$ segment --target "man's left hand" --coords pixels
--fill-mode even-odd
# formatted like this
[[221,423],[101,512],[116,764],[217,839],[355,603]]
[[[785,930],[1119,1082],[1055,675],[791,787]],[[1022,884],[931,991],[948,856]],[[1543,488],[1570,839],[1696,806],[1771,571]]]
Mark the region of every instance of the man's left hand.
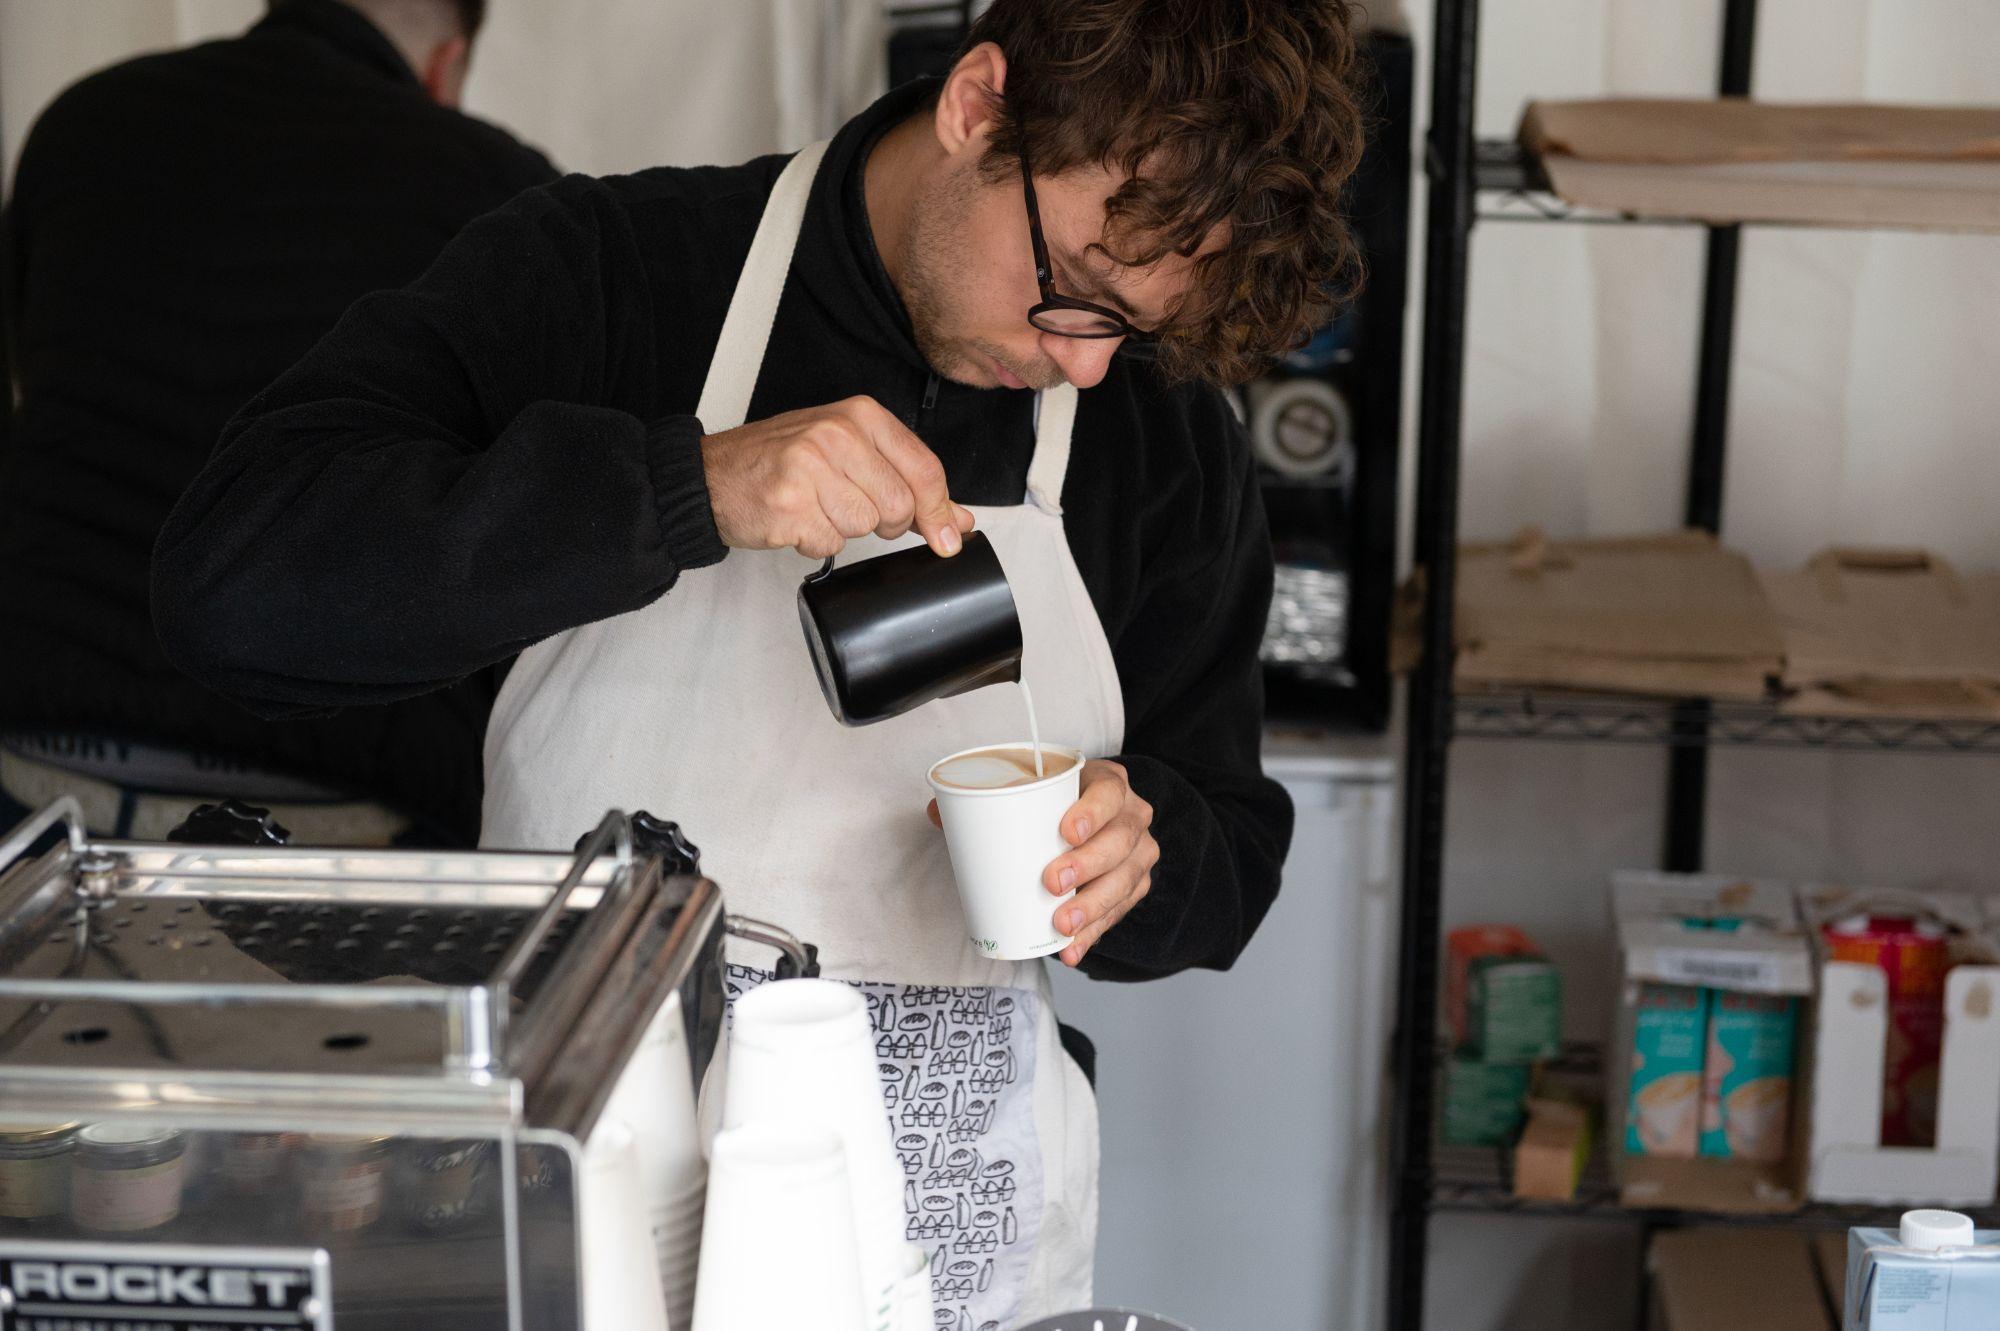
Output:
[[[1075,887],[1077,896],[1057,909],[1054,923],[1059,932],[1074,939],[1060,954],[1062,962],[1074,968],[1100,937],[1136,906],[1151,890],[1151,871],[1160,858],[1160,848],[1150,832],[1154,809],[1131,788],[1125,767],[1109,760],[1087,760],[1082,772],[1080,798],[1063,816],[1059,831],[1072,848],[1045,868],[1042,882],[1052,896],[1062,896]],[[932,823],[941,825],[935,799],[927,810]]]

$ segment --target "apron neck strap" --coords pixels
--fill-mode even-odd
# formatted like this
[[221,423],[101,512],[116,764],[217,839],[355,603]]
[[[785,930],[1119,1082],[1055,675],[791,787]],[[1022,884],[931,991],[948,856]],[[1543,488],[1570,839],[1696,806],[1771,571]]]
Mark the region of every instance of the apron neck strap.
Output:
[[765,208],[729,306],[696,410],[703,432],[712,434],[744,424],[801,228],[816,171],[829,143],[823,140],[797,153],[781,172]]
[[1078,402],[1078,391],[1074,385],[1065,384],[1038,394],[1036,417],[1036,443],[1028,474],[1028,499],[1045,511],[1055,515],[1062,514],[1061,497],[1070,455],[1072,431]]

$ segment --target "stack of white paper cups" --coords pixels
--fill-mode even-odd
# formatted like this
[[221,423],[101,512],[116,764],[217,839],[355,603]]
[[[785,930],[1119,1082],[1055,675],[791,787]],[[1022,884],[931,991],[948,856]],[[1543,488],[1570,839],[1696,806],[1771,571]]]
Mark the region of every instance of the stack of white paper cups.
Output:
[[818,978],[768,982],[738,999],[734,1006],[723,1114],[724,1129],[750,1124],[783,1123],[832,1131],[844,1146],[854,1211],[852,1225],[870,1309],[898,1277],[905,1260],[902,1172],[896,1160],[878,1078],[873,1036],[863,995],[850,985]]
[[646,1209],[639,1187],[639,1154],[631,1131],[620,1121],[606,1117],[599,1122],[584,1151],[584,1175],[579,1203],[581,1236],[584,1331],[668,1331],[669,1323],[663,1294],[645,1235]]
[[874,1319],[875,1331],[933,1331],[934,1321],[929,1257],[921,1246],[906,1243],[898,1276],[883,1296]]
[[645,1202],[656,1267],[672,1326],[686,1328],[694,1300],[704,1201],[705,1171],[696,1124],[695,1098],[680,1000],[675,993],[659,1009],[606,1106],[606,1115],[629,1126],[637,1144],[637,1180]]
[[700,1275],[693,1315],[693,1331],[870,1331],[853,1227],[853,1207],[843,1149],[833,1132],[783,1123],[764,1123],[723,1130],[714,1142],[700,1260]]

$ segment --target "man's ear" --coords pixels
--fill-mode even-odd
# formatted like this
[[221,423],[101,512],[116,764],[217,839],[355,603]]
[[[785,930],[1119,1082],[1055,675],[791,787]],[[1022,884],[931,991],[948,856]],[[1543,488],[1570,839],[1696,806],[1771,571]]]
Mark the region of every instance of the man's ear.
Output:
[[1003,94],[1007,68],[1005,56],[997,44],[985,41],[966,53],[953,68],[941,90],[935,114],[935,130],[940,143],[949,154],[956,154],[972,143],[982,149]]
[[420,82],[432,100],[443,106],[455,108],[460,105],[469,65],[469,42],[464,36],[455,36],[435,45],[419,71]]

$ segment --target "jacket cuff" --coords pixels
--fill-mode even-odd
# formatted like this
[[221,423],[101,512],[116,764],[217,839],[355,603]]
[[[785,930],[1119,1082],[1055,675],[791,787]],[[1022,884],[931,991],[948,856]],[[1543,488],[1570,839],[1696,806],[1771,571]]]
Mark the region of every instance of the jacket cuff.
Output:
[[701,457],[702,426],[694,416],[675,416],[656,423],[648,429],[648,462],[663,549],[678,572],[719,563],[728,552],[717,531]]

